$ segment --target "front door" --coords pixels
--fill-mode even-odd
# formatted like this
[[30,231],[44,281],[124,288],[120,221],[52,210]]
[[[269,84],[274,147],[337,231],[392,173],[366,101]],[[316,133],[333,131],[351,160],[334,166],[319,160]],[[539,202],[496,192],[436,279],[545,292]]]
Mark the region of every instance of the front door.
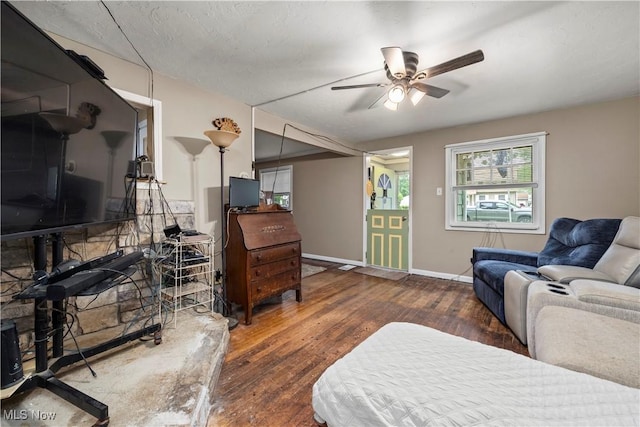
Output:
[[410,172],[411,167],[410,148],[380,151],[367,158],[365,166],[366,192],[366,235],[365,258],[368,265],[407,271],[409,267],[410,205]]
[[387,210],[379,209],[370,209],[367,214],[367,234],[368,238],[367,259],[367,264],[382,267],[403,270],[408,270],[408,210],[401,210],[391,209]]

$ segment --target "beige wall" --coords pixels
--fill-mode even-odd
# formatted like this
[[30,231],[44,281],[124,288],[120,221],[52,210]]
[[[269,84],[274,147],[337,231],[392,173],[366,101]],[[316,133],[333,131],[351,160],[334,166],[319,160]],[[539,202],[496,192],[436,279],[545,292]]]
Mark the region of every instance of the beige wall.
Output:
[[[495,246],[537,251],[543,247],[548,235],[444,231],[444,196],[436,196],[436,189],[445,185],[445,145],[455,143],[542,131],[547,131],[546,182],[547,188],[546,207],[547,229],[554,218],[564,216],[582,219],[598,217],[621,217],[640,214],[640,142],[638,118],[640,114],[638,97],[621,100],[433,131],[363,144],[362,148],[373,151],[413,145],[413,179],[412,183],[413,269],[447,275],[469,276],[471,248],[489,241]],[[358,157],[312,161],[285,161],[281,164],[293,164],[294,212],[297,224],[303,234],[303,251],[311,255],[357,261],[362,261],[364,176],[362,158]]]
[[[361,156],[313,160],[283,160],[280,166],[293,165],[293,213],[297,227],[302,236],[302,251],[306,254],[344,260],[360,260],[362,256],[362,228],[364,183],[362,179],[363,161]],[[266,163],[258,167],[266,168],[277,166],[273,163]]]
[[413,222],[413,268],[443,273],[471,275],[468,271],[471,248],[492,237],[496,245],[510,248],[536,251],[542,248],[548,235],[507,234],[488,236],[480,232],[444,231],[444,196],[436,196],[436,188],[445,185],[445,157],[444,146],[448,144],[542,131],[548,131],[546,157],[546,206],[547,230],[553,218],[565,216],[583,219],[598,217],[621,217],[640,214],[640,170],[639,97],[620,100],[445,129],[363,144],[369,151],[410,145],[414,147],[413,190],[412,196]]
[[[239,125],[242,133],[225,154],[225,183],[228,183],[228,176],[236,176],[243,172],[251,173],[252,150],[251,143],[251,107],[232,99],[206,91],[175,79],[155,73],[153,81],[153,95],[150,90],[150,74],[147,69],[61,37],[52,35],[54,39],[64,47],[88,56],[105,71],[107,78],[106,83],[112,87],[161,101],[163,112],[162,121],[163,179],[166,183],[162,188],[164,196],[169,200],[194,200],[196,204],[195,221],[198,230],[219,236],[220,232],[219,221],[214,234],[213,225],[219,218],[220,159],[218,149],[210,144],[203,132],[208,129],[213,129],[212,120],[219,117],[230,117]],[[179,138],[191,138],[200,139],[205,147],[195,160],[182,143],[179,142]]]
[[[621,100],[518,117],[370,142],[361,147],[371,150],[413,146],[414,166],[412,205],[413,223],[413,261],[412,268],[455,275],[467,272],[471,248],[489,238],[482,232],[444,231],[444,197],[435,195],[435,187],[444,187],[444,146],[448,144],[547,130],[547,196],[546,205],[547,229],[552,219],[559,216],[582,218],[601,217],[620,217],[640,214],[639,98]],[[252,171],[251,107],[173,79],[155,74],[153,97],[163,102],[164,196],[171,200],[196,200],[196,228],[212,234],[213,221],[219,217],[219,153],[212,146],[207,146],[194,162],[192,157],[176,139],[180,137],[205,139],[202,132],[211,128],[211,120],[217,117],[232,117],[244,131],[225,156],[225,177]],[[364,178],[362,157],[331,159],[304,162],[304,166],[294,165],[295,219],[303,235],[304,253],[357,261],[362,259],[362,233]],[[57,37],[57,41],[65,47],[89,56],[105,70],[110,86],[149,97],[149,74],[146,69],[68,40]],[[506,234],[495,237],[496,245],[527,250],[539,250],[546,240],[546,235]],[[283,120],[258,112],[255,117],[256,127],[280,133]]]

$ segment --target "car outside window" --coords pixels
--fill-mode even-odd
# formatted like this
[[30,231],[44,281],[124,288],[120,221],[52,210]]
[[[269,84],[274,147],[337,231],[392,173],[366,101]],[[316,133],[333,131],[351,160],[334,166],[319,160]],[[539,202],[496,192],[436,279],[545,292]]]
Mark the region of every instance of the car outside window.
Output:
[[511,232],[544,234],[545,230],[544,206],[545,194],[545,155],[546,133],[541,132],[532,134],[521,135],[449,145],[445,147],[446,159],[446,230],[484,231],[488,228]]

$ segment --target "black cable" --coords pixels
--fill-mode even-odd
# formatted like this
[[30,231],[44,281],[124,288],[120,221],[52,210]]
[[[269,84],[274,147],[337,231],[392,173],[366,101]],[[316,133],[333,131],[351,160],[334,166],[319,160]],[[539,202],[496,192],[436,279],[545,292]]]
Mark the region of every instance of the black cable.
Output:
[[[310,136],[318,139],[322,141],[337,145],[344,148],[357,152],[361,154],[372,154],[369,152],[364,150],[360,150],[346,145],[334,140],[333,139],[323,135],[314,133],[304,130],[289,123],[284,123],[283,130],[281,138],[280,148],[272,188],[272,199],[275,203],[275,189],[278,172],[281,164],[284,143],[285,139],[285,135],[287,126],[298,131]],[[323,148],[329,148],[324,146]]]
[[[67,316],[72,316],[72,321],[70,325],[67,319],[66,323],[67,327],[67,331],[63,335],[63,339],[69,334],[72,327],[77,319],[75,315],[68,313],[67,308],[69,304],[67,299],[65,299],[65,307],[62,311],[53,307],[51,308],[52,312],[59,312]],[[56,332],[60,330],[64,330],[64,326],[63,328],[49,330],[47,339],[53,336]]]
[[287,123],[285,123],[283,127],[283,129],[280,146],[277,165],[276,164],[276,169],[273,182],[271,196],[273,202],[275,203],[275,189],[277,178],[278,173],[281,162],[282,155],[285,138],[286,128],[288,126],[292,126]]
[[67,325],[68,332],[74,342],[79,355],[80,355],[86,366],[89,370],[94,378],[98,377],[97,376],[97,373],[93,370],[88,361],[84,355],[69,325],[68,320],[67,323],[66,321]]
[[1,272],[17,280],[23,281],[30,280],[30,278],[22,278],[17,276],[3,268],[0,268]]
[[64,246],[66,247],[68,251],[74,254],[79,257],[81,261],[84,261],[84,257],[79,253],[71,248],[66,239],[63,235],[62,237]]
[[75,301],[74,306],[77,311],[80,312],[88,309],[88,308],[92,303],[96,301],[100,294],[99,293],[95,295],[93,299],[89,302],[82,308],[78,307],[77,300]]
[[149,215],[149,223],[150,239],[149,248],[152,249],[155,247],[154,234],[154,225],[153,227],[154,220],[153,216],[154,212],[153,203],[152,193],[151,189],[153,183],[149,182],[147,194],[148,194],[148,208],[145,214]]
[[148,69],[150,73],[150,97],[153,101],[154,79],[153,70],[147,62],[142,56],[138,50],[128,37],[120,25],[115,18],[111,11],[107,6],[103,0],[100,0],[101,3],[105,8],[116,25],[119,30],[133,49]]
[[[288,126],[292,128],[310,136],[318,139],[324,142],[337,145],[343,148],[357,152],[361,154],[373,154],[365,150],[361,150],[356,148],[351,147],[340,142],[336,141],[329,137],[320,134],[316,134],[302,129],[295,126],[287,123]],[[326,146],[323,148],[327,148]]]
[[[140,288],[136,282],[133,278],[131,274],[126,273],[126,272],[114,269],[108,268],[96,268],[89,271],[104,271],[116,273],[121,275],[128,279],[136,288],[138,292],[139,297],[138,298],[142,306],[142,292]],[[102,291],[103,292],[111,288],[120,284],[121,283],[114,280],[111,286],[107,288]]]
[[171,216],[173,221],[177,224],[177,220],[173,212],[172,211],[168,202],[164,196],[159,182],[154,178],[154,182],[156,183],[158,189],[159,197],[161,202],[163,217],[165,222],[164,224],[166,227],[166,215],[164,211],[165,204]]
[[[22,288],[22,283],[26,281],[31,280],[31,278],[22,278],[15,275],[4,269],[1,269],[2,273],[6,274],[12,278],[17,280],[17,282],[14,282],[12,285],[0,292],[0,296],[4,296],[18,293]],[[17,288],[15,287],[20,287],[17,291],[13,289]],[[3,307],[7,304],[3,302],[2,307]],[[7,301],[12,302],[13,300]]]

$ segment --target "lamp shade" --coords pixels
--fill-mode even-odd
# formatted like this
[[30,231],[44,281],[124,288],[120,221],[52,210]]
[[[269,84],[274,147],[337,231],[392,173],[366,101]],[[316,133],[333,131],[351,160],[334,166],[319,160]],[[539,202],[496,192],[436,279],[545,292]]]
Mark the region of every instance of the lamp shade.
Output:
[[204,132],[204,135],[208,137],[215,146],[222,148],[227,148],[237,139],[239,135],[234,132],[222,130],[208,130]]
[[120,146],[124,140],[124,138],[131,134],[126,131],[112,130],[108,130],[100,132],[109,148],[113,150],[117,150]]
[[389,99],[388,99],[384,102],[383,106],[390,110],[395,111],[398,109],[398,104],[394,102],[393,102]]
[[411,89],[411,92],[410,99],[413,105],[416,106],[425,95],[425,92],[418,90],[414,88],[415,89]]

